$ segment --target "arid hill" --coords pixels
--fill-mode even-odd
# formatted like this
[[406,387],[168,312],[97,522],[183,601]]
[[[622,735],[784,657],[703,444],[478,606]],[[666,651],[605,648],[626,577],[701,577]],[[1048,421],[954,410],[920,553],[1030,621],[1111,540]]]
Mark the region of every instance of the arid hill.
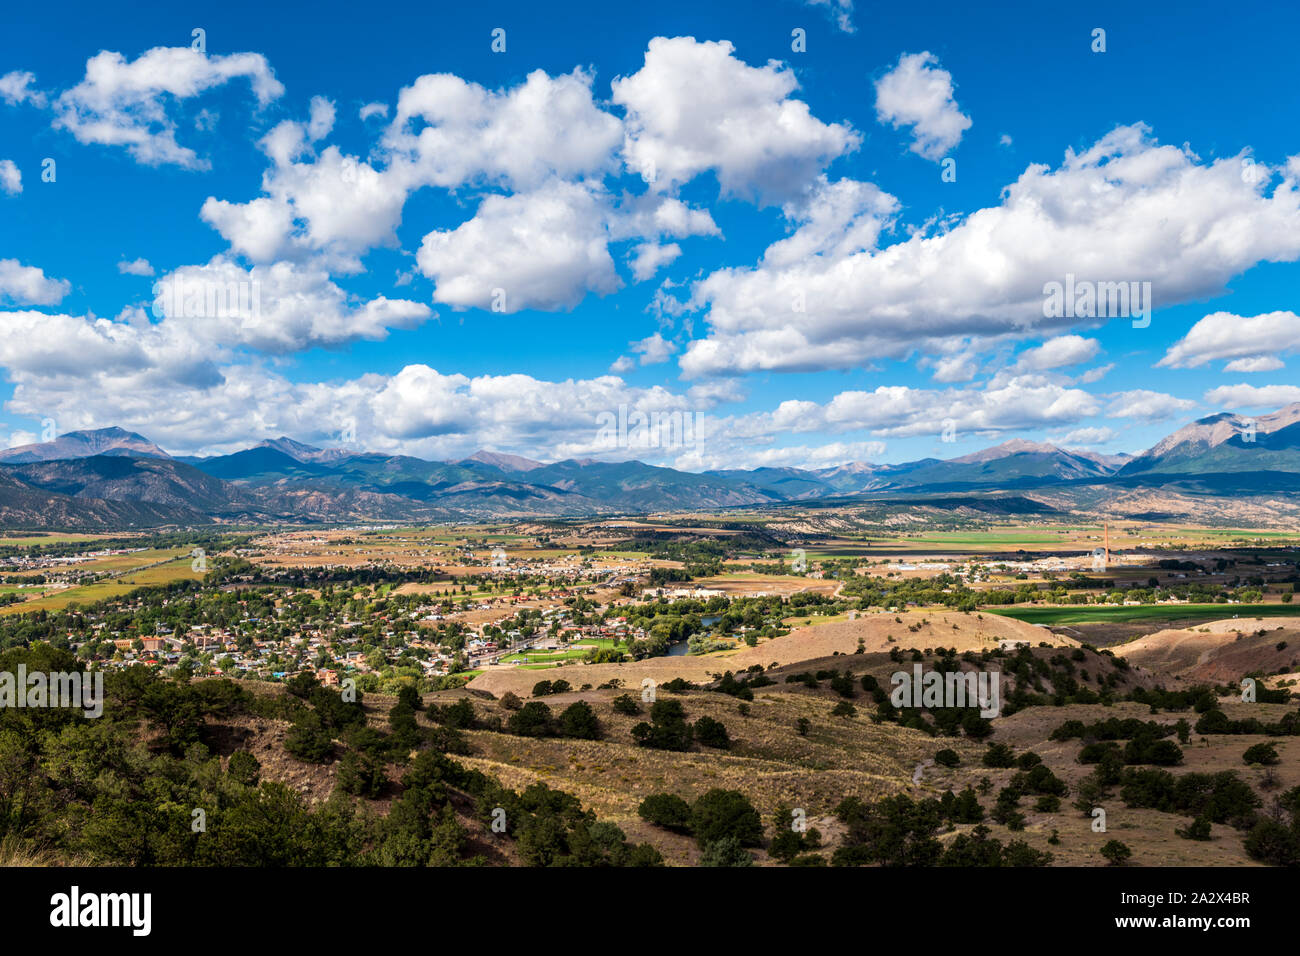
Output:
[[660,684],[678,677],[691,682],[709,681],[712,675],[728,670],[739,672],[753,666],[785,665],[856,652],[860,641],[865,652],[886,652],[892,647],[956,647],[958,651],[983,650],[1005,642],[1022,642],[1037,646],[1040,642],[1073,647],[1078,643],[1039,626],[992,614],[933,611],[913,611],[896,614],[884,613],[802,627],[754,647],[700,657],[687,655],[655,658],[620,664],[570,664],[540,671],[517,668],[488,669],[467,686],[499,696],[507,691],[526,697],[536,681],[563,679],[576,687],[588,684],[595,686],[618,677],[628,687],[648,677]]
[[1276,619],[1233,619],[1210,622],[1187,628],[1161,630],[1113,649],[1135,665],[1173,678],[1177,681],[1227,683],[1251,673],[1273,674],[1280,670],[1293,668],[1300,663],[1300,628],[1279,624]]

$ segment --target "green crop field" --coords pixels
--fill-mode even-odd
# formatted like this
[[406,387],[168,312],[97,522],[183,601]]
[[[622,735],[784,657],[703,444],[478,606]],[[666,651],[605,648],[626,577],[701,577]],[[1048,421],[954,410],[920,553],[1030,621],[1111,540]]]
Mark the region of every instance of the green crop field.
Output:
[[1064,531],[1033,532],[1019,531],[1005,532],[934,532],[903,540],[908,543],[920,543],[944,545],[977,546],[1001,546],[1043,544],[1060,545]]
[[201,580],[205,573],[192,571],[192,560],[188,554],[179,559],[125,575],[118,580],[135,585],[146,585],[163,584],[182,579]]
[[116,578],[78,587],[51,592],[46,596],[0,608],[0,615],[24,613],[42,610],[61,610],[73,603],[85,605],[108,598],[122,596],[135,589],[138,585],[128,584]]
[[1294,539],[1298,537],[1295,532],[1251,529],[1214,529],[1180,528],[1179,533],[1188,536],[1198,536],[1208,538],[1257,539]]
[[1182,605],[1088,605],[1078,606],[982,608],[984,612],[1010,617],[1033,624],[1050,625],[1108,622],[1130,622],[1150,620],[1225,619],[1235,617],[1279,617],[1300,615],[1300,604],[1186,604]]
[[86,542],[95,541],[108,535],[95,535],[60,533],[49,533],[51,534],[20,536],[0,536],[0,546],[21,547],[27,547],[46,544],[60,544]]
[[[165,563],[135,571],[129,570],[119,576],[76,587],[53,591],[45,596],[0,608],[0,614],[12,614],[43,610],[61,610],[73,603],[87,605],[104,599],[123,596],[140,587],[163,584],[182,579],[197,580],[203,578],[203,574],[192,571],[190,554],[184,549],[173,549],[169,551],[151,551],[112,557],[134,559],[135,567],[171,554],[182,555]],[[25,589],[28,594],[39,594],[40,589]],[[105,570],[101,565],[96,570]]]

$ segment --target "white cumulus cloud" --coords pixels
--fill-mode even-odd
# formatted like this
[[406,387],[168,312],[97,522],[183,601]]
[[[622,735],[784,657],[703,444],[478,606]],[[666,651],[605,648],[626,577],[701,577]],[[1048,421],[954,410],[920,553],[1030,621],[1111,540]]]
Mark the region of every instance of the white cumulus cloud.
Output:
[[954,98],[951,73],[939,67],[937,58],[928,51],[914,54],[903,54],[895,68],[876,81],[876,110],[878,119],[897,128],[911,126],[913,139],[910,149],[925,158],[937,161],[958,145],[964,132],[972,126],[971,118],[961,112]]
[[1175,368],[1196,368],[1214,360],[1233,359],[1254,361],[1243,364],[1235,362],[1226,371],[1265,371],[1282,367],[1280,362],[1271,366],[1268,360],[1276,361],[1277,354],[1295,350],[1300,343],[1300,316],[1290,311],[1278,311],[1251,316],[1243,316],[1221,311],[1204,316],[1183,337],[1171,347],[1157,365]]
[[263,55],[249,52],[213,57],[187,47],[150,49],[132,62],[118,53],[105,50],[87,61],[85,77],[78,85],[62,93],[54,102],[54,127],[68,130],[80,142],[125,147],[141,163],[152,165],[170,164],[205,170],[210,164],[176,140],[177,124],[168,111],[169,100],[186,100],[238,78],[247,78],[260,105],[265,105],[283,94],[283,89]]
[[25,266],[15,259],[0,259],[0,301],[18,305],[56,305],[70,292],[71,285],[68,281],[49,278],[39,267]]
[[1205,399],[1207,403],[1231,409],[1254,408],[1276,408],[1300,401],[1300,386],[1284,385],[1255,386],[1244,383],[1217,387],[1206,392]]
[[1091,360],[1099,353],[1100,346],[1097,340],[1075,335],[1066,335],[1053,338],[1036,347],[1026,350],[1020,354],[1017,365],[1023,369],[1033,371],[1042,371],[1080,364]]
[[484,198],[474,218],[454,229],[435,231],[425,235],[416,258],[421,272],[435,282],[434,300],[459,308],[474,307],[512,313],[522,309],[565,310],[575,307],[589,291],[607,295],[621,286],[609,248],[602,200],[588,189],[574,184],[557,182],[534,192]]
[[147,277],[155,275],[155,269],[145,258],[139,258],[129,261],[124,260],[118,263],[117,268],[120,273],[130,275]]
[[1300,194],[1295,177],[1286,175],[1270,189],[1268,174],[1246,183],[1234,156],[1203,164],[1186,149],[1157,145],[1141,125],[1118,128],[1081,154],[1068,151],[1060,168],[1032,164],[1003,194],[1001,205],[978,210],[942,231],[920,230],[893,245],[870,245],[891,224],[897,201],[876,190],[857,189],[856,208],[823,218],[805,213],[792,237],[773,244],[756,267],[718,269],[693,287],[692,305],[707,310],[708,337],[694,341],[681,360],[684,373],[694,376],[756,370],[799,370],[855,367],[883,357],[901,357],[915,350],[948,352],[955,338],[1020,338],[1104,323],[1104,319],[1045,318],[1044,285],[1071,275],[1083,282],[1148,282],[1157,308],[1222,292],[1228,280],[1262,261],[1293,261],[1300,257]]
[[641,70],[612,82],[612,102],[626,109],[624,155],[628,169],[639,174],[657,190],[670,190],[707,171],[713,171],[724,194],[780,204],[800,196],[832,160],[857,148],[861,136],[847,124],[826,124],[814,117],[806,103],[791,96],[798,86],[793,72],[775,60],[756,68],[733,56],[734,48],[728,41],[700,42],[691,37],[651,39]]
[[0,160],[0,190],[14,196],[22,192],[21,172],[12,160]]

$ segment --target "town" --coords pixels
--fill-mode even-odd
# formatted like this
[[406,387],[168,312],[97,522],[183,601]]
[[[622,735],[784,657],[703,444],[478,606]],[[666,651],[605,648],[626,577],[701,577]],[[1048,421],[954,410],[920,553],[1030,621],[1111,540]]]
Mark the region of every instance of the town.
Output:
[[1228,561],[1216,551],[1190,561],[1185,546],[1143,539],[1148,529],[1124,529],[1125,552],[1088,548],[1034,556],[1021,550],[974,555],[916,554],[915,546],[849,555],[854,542],[816,539],[794,548],[703,535],[697,527],[674,546],[636,545],[638,532],[593,525],[589,527],[458,529],[361,526],[328,532],[291,530],[178,543],[163,539],[132,547],[87,547],[38,541],[10,548],[0,580],[11,616],[38,611],[44,626],[66,629],[49,637],[106,669],[141,663],[167,672],[180,667],[197,676],[281,681],[307,670],[328,687],[349,679],[365,690],[393,693],[405,683],[424,691],[458,686],[487,668],[542,668],[576,662],[607,663],[663,655],[708,653],[749,646],[789,632],[791,619],[804,612],[823,619],[923,607],[1102,605],[1129,608],[1213,604],[1258,606],[1269,592],[1280,608],[1290,602],[1295,560]]

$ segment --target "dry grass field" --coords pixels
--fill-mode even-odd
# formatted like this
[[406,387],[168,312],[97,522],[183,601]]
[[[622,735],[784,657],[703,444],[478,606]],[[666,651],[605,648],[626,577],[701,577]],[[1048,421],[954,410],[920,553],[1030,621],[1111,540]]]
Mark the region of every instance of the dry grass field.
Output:
[[[635,813],[640,801],[652,793],[672,792],[690,801],[715,787],[744,791],[767,821],[780,805],[806,809],[810,823],[826,832],[834,807],[849,793],[876,799],[909,788],[912,769],[932,751],[932,742],[923,734],[856,718],[833,717],[829,700],[779,693],[759,696],[743,718],[733,698],[704,691],[662,696],[682,702],[690,721],[706,715],[723,722],[734,741],[730,750],[674,753],[637,747],[630,735],[631,727],[646,716],[617,715],[608,702],[622,691],[597,691],[548,697],[546,702],[556,713],[579,698],[596,708],[607,738],[600,741],[520,738],[486,731],[469,732],[476,755],[460,759],[518,789],[539,781],[575,794],[600,817],[619,824],[634,841],[652,841],[671,863],[693,864],[698,852],[694,843],[645,824]],[[795,728],[800,716],[810,721],[807,736],[800,736]]]
[[1250,672],[1276,673],[1280,669],[1293,669],[1300,665],[1300,628],[1289,621],[1283,623],[1276,619],[1253,618],[1219,620],[1189,628],[1160,630],[1113,649],[1135,664],[1172,676],[1178,682],[1228,682]]
[[785,635],[761,642],[755,646],[697,656],[659,657],[619,664],[568,664],[542,671],[492,667],[470,682],[469,687],[499,695],[507,690],[526,697],[534,683],[542,679],[565,679],[577,688],[587,683],[595,686],[616,678],[628,686],[638,686],[647,676],[660,684],[678,677],[694,683],[711,680],[711,676],[728,670],[738,672],[753,666],[781,665],[856,653],[860,641],[865,652],[886,652],[892,647],[956,647],[958,651],[986,649],[1004,641],[1057,644],[1070,647],[1077,643],[1034,625],[995,615],[938,611],[910,611],[897,614],[862,615],[855,620],[837,620],[798,628]]
[[[901,792],[920,798],[976,787],[987,810],[1017,770],[983,767],[984,744],[964,737],[932,737],[920,731],[870,720],[870,699],[858,692],[853,716],[832,716],[838,695],[783,680],[791,672],[839,669],[871,674],[888,687],[888,675],[900,667],[885,654],[890,647],[986,649],[1001,641],[1025,641],[1037,650],[1040,639],[1073,650],[1078,643],[1053,637],[1044,629],[992,615],[914,613],[874,616],[804,628],[751,649],[697,658],[657,658],[634,665],[570,665],[546,671],[490,671],[479,676],[467,689],[482,713],[508,715],[482,692],[527,694],[536,679],[563,677],[577,687],[616,678],[624,682],[619,689],[575,691],[542,699],[556,713],[580,698],[595,707],[606,733],[602,741],[520,738],[488,731],[469,732],[475,754],[464,761],[519,788],[537,780],[574,793],[601,815],[619,824],[633,840],[652,842],[671,864],[690,865],[699,857],[694,841],[643,823],[635,813],[639,801],[653,792],[671,792],[690,800],[715,786],[743,791],[768,821],[778,807],[802,807],[833,851],[840,829],[832,810],[846,795],[872,799]],[[1092,818],[1071,805],[1080,782],[1093,768],[1077,761],[1081,740],[1050,741],[1052,731],[1066,721],[1133,717],[1173,725],[1183,716],[1195,724],[1194,712],[1153,715],[1145,704],[1119,702],[1112,705],[1036,706],[994,720],[994,741],[1037,754],[1072,790],[1055,812],[1039,812],[1032,797],[1021,800],[1025,829],[1014,831],[986,819],[996,839],[1022,841],[1053,854],[1053,865],[1099,865],[1099,847],[1113,838],[1130,845],[1137,865],[1256,866],[1244,850],[1244,833],[1215,823],[1208,841],[1186,840],[1174,832],[1190,822],[1187,816],[1125,806],[1117,791],[1106,801],[1107,831],[1094,833]],[[733,741],[731,750],[673,753],[637,748],[630,736],[631,725],[645,717],[615,714],[609,702],[624,691],[636,697],[642,676],[705,683],[724,669],[737,671],[760,662],[775,683],[757,690],[744,716],[735,698],[698,688],[667,697],[681,701],[690,721],[706,715],[723,722]],[[1161,632],[1123,649],[1133,667],[1123,673],[1123,687],[1170,685],[1168,667],[1207,680],[1195,667],[1208,651],[1226,668],[1256,664],[1264,639],[1236,636],[1236,629],[1256,622],[1226,621],[1189,632]],[[1174,774],[1236,771],[1264,800],[1300,783],[1300,743],[1293,738],[1192,734],[1182,765],[1167,769]],[[1219,704],[1230,719],[1279,720],[1294,704],[1245,704],[1226,698]],[[1275,743],[1283,762],[1270,770],[1243,764],[1242,753],[1261,739]],[[934,765],[934,754],[945,747],[958,752],[961,764],[951,769]],[[1079,667],[1096,674],[1115,665],[1089,651]],[[809,721],[806,737],[795,729],[800,717]],[[972,827],[957,826],[943,840]]]

